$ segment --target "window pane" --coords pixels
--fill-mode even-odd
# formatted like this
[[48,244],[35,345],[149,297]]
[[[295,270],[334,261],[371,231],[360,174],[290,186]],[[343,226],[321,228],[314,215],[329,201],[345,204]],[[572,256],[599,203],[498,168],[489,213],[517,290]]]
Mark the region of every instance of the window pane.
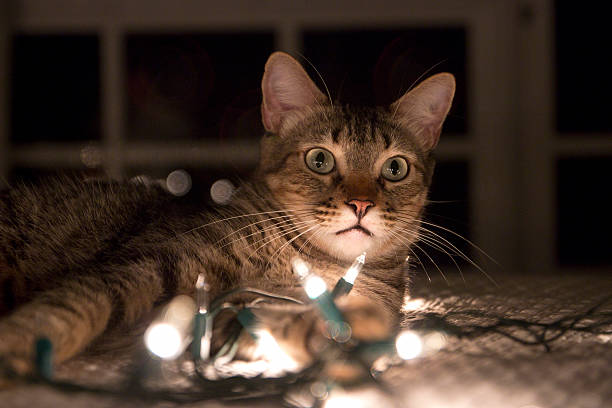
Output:
[[[417,82],[433,74],[446,71],[455,74],[458,84],[454,103],[445,125],[445,131],[452,133],[464,133],[468,129],[466,84],[466,29],[458,28],[410,28],[359,30],[307,30],[304,35],[304,54],[322,75],[329,89],[333,99],[354,104],[379,105],[390,104]],[[312,67],[306,66],[311,73]],[[316,79],[316,72],[312,77]]]
[[32,167],[19,166],[11,169],[8,178],[10,185],[13,185],[24,182],[27,184],[43,184],[50,179],[59,177],[73,177],[77,179],[108,179],[105,173],[98,169],[59,167],[52,168]]
[[261,90],[260,83],[265,61],[273,49],[274,35],[270,32],[246,32],[238,33],[180,34],[135,34],[127,36],[128,139],[171,140],[259,138],[263,133],[260,117]]
[[610,210],[610,203],[612,199],[612,193],[610,187],[610,176],[612,172],[612,157],[601,157],[597,158],[563,159],[557,162],[557,197],[558,207],[557,222],[558,228],[557,239],[557,255],[560,265],[612,265],[612,251],[610,247],[611,241],[609,237],[612,230],[612,214]]
[[100,98],[99,89],[100,83],[98,38],[93,35],[16,35],[13,39],[11,121],[11,139],[13,143],[92,140],[100,138]]
[[610,97],[612,93],[612,77],[609,72],[612,60],[609,50],[612,40],[612,32],[609,25],[609,14],[606,10],[607,3],[591,0],[578,2],[556,1],[556,69],[557,89],[556,106],[557,110],[556,123],[558,132],[612,132],[612,121],[610,117]]

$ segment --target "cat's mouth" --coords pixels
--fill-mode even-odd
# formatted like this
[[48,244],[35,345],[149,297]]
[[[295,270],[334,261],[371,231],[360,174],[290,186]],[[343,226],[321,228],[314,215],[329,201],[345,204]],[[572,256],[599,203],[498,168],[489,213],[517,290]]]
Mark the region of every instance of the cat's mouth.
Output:
[[354,226],[344,229],[340,231],[336,232],[336,235],[340,235],[345,233],[354,232],[360,232],[365,234],[369,236],[373,236],[373,235],[370,231],[359,224],[354,225]]

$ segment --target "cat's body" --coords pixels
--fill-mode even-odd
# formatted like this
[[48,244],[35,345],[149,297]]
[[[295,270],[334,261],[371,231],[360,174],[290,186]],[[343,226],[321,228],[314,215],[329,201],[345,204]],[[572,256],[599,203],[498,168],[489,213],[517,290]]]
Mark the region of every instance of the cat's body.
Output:
[[[454,92],[454,81],[449,74],[438,75],[407,94],[389,108],[362,109],[330,105],[293,58],[278,52],[270,58],[264,75],[262,117],[268,133],[263,137],[260,164],[254,179],[239,187],[228,205],[187,214],[177,211],[175,200],[160,189],[142,184],[60,180],[39,188],[22,187],[6,192],[0,203],[0,337],[0,360],[19,372],[29,370],[34,340],[41,335],[50,338],[56,348],[58,362],[70,358],[98,339],[150,318],[153,308],[179,293],[192,294],[197,275],[203,272],[214,296],[225,290],[245,285],[304,299],[303,289],[291,270],[291,259],[298,255],[310,263],[331,287],[360,252],[368,251],[367,261],[351,295],[340,301],[357,337],[383,337],[395,326],[404,294],[405,282],[401,266],[419,232],[419,224],[434,166],[429,154],[435,145]],[[307,337],[317,330],[315,314],[301,313],[284,306],[272,305],[258,309],[257,318],[273,332],[286,332],[287,325],[295,326],[294,332]],[[308,340],[286,346],[297,360],[308,361]]]

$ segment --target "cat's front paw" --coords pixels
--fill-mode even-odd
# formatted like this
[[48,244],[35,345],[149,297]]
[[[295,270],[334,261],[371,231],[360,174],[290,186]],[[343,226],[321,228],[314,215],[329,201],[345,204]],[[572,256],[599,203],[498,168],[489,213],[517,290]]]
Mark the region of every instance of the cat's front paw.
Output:
[[244,332],[241,338],[240,354],[243,359],[263,359],[277,363],[289,371],[297,371],[308,366],[317,361],[323,362],[328,376],[338,381],[350,381],[363,374],[363,366],[338,355],[351,350],[364,342],[368,343],[387,339],[395,329],[393,314],[385,310],[381,305],[359,296],[341,298],[336,302],[343,319],[342,322],[330,321],[318,306],[312,305],[301,310],[291,310],[281,307],[254,308],[257,324],[253,333]]
[[[336,349],[341,349],[345,354],[335,355],[331,353],[332,359],[326,362],[325,370],[327,377],[338,383],[351,383],[369,375],[368,365],[372,363],[371,356],[366,357],[358,355],[357,351],[360,344],[387,340],[393,333],[396,327],[394,314],[385,309],[383,305],[373,302],[367,298],[355,296],[342,298],[336,301],[345,323],[343,328],[328,321],[325,326],[326,330],[325,334],[337,344]],[[348,333],[342,332],[348,330]]]
[[362,342],[371,342],[384,340],[392,334],[396,325],[396,318],[394,314],[385,309],[382,305],[362,296],[347,296],[336,301],[338,307],[342,313],[345,320],[350,327],[352,340]]
[[10,355],[0,355],[0,390],[3,389],[8,388],[16,384],[19,380],[32,373],[33,365],[28,359]]
[[34,347],[31,335],[12,324],[8,320],[0,321],[0,383],[11,382],[16,379],[33,374],[34,370]]

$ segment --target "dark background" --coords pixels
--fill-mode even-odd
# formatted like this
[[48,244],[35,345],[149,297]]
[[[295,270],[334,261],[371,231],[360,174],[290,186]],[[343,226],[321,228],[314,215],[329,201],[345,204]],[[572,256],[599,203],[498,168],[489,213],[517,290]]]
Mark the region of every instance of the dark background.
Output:
[[[215,30],[180,29],[158,32],[153,29],[129,33],[124,38],[123,47],[125,66],[125,132],[127,141],[196,143],[204,139],[222,143],[238,138],[259,138],[263,131],[259,116],[261,74],[268,55],[276,49],[274,29]],[[320,72],[334,99],[353,104],[388,104],[397,98],[424,74],[448,71],[456,76],[458,84],[456,99],[445,126],[445,138],[456,139],[467,138],[470,131],[468,70],[470,62],[467,50],[471,32],[461,25],[409,27],[398,24],[391,27],[306,29],[303,33],[301,60],[313,79],[324,89],[313,66]],[[16,30],[10,32],[9,135],[11,147],[44,142],[85,144],[101,140],[101,105],[100,38],[95,32],[25,33]],[[609,23],[600,3],[594,1],[580,2],[556,1],[554,14],[555,94],[555,128],[561,139],[587,135],[610,139],[612,134],[611,105],[612,86]],[[612,161],[607,152],[598,157],[562,157],[556,161],[555,201],[557,206],[556,257],[560,266],[612,266],[610,192]],[[430,219],[470,238],[470,164],[467,160],[447,159],[439,162],[431,197],[435,202],[429,209]],[[199,166],[185,168],[194,179],[193,200],[205,196],[212,181],[222,177],[234,179],[248,175],[252,165],[209,166],[203,161]],[[79,170],[79,166],[61,169],[18,164],[10,168],[9,181],[34,179],[58,171]],[[152,166],[144,168],[127,168],[125,178],[143,173],[162,178],[173,169]],[[443,265],[452,262],[443,255],[434,259]],[[469,253],[469,246],[458,240],[452,241]],[[529,18],[528,11],[508,18]]]

